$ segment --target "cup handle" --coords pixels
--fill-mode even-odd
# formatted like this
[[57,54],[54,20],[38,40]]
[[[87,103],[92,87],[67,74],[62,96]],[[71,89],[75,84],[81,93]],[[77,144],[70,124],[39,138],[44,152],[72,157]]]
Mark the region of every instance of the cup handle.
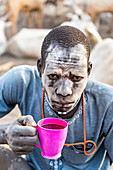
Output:
[[[37,144],[35,144],[36,147],[41,148],[41,146]],[[38,131],[38,127],[35,127],[37,131]]]

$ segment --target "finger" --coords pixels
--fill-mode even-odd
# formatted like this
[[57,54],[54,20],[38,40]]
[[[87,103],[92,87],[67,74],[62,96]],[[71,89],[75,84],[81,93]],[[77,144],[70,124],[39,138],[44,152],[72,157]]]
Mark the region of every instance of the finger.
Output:
[[16,120],[19,122],[19,123],[25,126],[27,126],[27,125],[36,127],[37,125],[32,116],[30,115],[26,115],[28,116],[22,116]]
[[26,126],[15,125],[15,127],[14,127],[12,136],[18,136],[16,135],[25,136],[35,136],[36,134],[36,129],[34,127]]
[[27,151],[23,151],[17,152],[13,151],[15,155],[19,156],[24,155],[26,155],[30,153],[31,152],[33,151],[25,152]]
[[21,150],[12,150],[15,154],[19,156],[20,155],[26,155],[33,151],[35,148],[35,147],[29,150],[28,149],[26,150],[21,149],[23,150],[19,149]]
[[12,152],[30,152],[34,150],[35,148],[35,146],[27,145],[22,146],[24,145],[20,146],[21,145],[14,145],[10,148],[14,151]]
[[31,137],[26,137],[22,136],[24,137],[20,136],[18,137],[14,137],[13,140],[12,144],[15,145],[29,145],[33,146],[37,143],[38,139],[38,137],[37,136]]

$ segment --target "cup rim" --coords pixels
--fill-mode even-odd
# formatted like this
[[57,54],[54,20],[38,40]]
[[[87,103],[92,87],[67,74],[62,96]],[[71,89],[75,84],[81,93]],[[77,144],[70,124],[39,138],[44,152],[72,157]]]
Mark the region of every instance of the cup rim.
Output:
[[[52,130],[57,131],[62,130],[68,128],[68,124],[65,120],[57,118],[47,117],[49,118],[45,118],[38,121],[37,126],[43,129],[47,130],[51,130],[54,131]],[[40,125],[43,125],[39,123],[42,122],[45,120],[47,120],[48,119],[52,119],[56,120],[54,119],[59,120],[65,123],[64,128],[60,129],[51,129],[45,128]],[[62,124],[57,124],[60,125]],[[53,124],[54,124],[54,123],[53,122]]]

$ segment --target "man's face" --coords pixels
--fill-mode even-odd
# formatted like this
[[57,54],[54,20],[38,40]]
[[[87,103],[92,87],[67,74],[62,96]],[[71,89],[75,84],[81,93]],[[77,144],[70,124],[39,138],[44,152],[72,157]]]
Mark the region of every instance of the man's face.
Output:
[[66,112],[70,110],[74,105],[77,101],[81,95],[86,85],[87,81],[87,55],[86,50],[83,45],[79,44],[72,48],[71,48],[67,50],[59,46],[58,45],[53,48],[52,49],[52,44],[49,48],[50,53],[48,53],[48,56],[45,62],[45,67],[44,71],[42,75],[42,82],[50,104],[55,111],[60,112]]

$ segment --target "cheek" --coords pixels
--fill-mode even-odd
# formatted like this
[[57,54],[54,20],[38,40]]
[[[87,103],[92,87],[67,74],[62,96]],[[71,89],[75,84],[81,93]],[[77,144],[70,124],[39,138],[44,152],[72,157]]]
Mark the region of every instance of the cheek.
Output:
[[55,83],[55,81],[48,81],[48,87],[53,88]]
[[42,83],[44,87],[53,87],[54,85],[54,81],[49,80],[48,77],[43,74],[42,77]]
[[75,83],[73,86],[73,90],[74,88],[73,93],[79,95],[80,95],[84,89],[86,85],[87,81],[87,79],[85,79],[79,82],[80,83]]
[[47,79],[45,79],[41,82],[43,83],[43,87],[46,89],[50,89],[54,88],[54,82]]
[[50,96],[54,93],[53,92],[54,87],[53,89],[53,84],[49,79],[48,81],[48,77],[44,76],[42,76],[42,83],[48,97],[50,100]]
[[48,86],[48,81],[46,76],[42,75],[42,83],[44,88],[46,89]]

